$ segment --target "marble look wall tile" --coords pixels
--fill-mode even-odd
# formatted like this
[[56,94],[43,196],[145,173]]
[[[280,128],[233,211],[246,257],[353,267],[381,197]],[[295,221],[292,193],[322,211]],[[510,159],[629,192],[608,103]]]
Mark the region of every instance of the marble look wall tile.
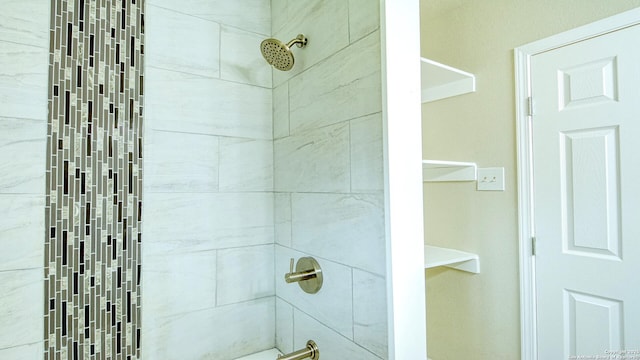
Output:
[[385,359],[388,353],[387,340],[387,305],[386,300],[387,296],[386,283],[384,277],[376,275],[356,269],[354,269],[353,274],[354,328],[354,338],[355,342],[366,348],[375,354]]
[[42,6],[42,0],[4,0],[2,3],[2,10],[0,13],[0,41],[7,41],[44,48],[48,48],[49,36],[49,11],[50,6]]
[[4,349],[0,348],[0,359],[23,360],[30,360],[42,358],[44,342],[40,341],[35,343],[12,347]]
[[350,190],[349,129],[348,123],[342,123],[274,141],[275,156],[274,160],[275,166],[275,191],[346,192]]
[[220,24],[192,16],[151,5],[146,7],[145,24],[147,33],[155,35],[146,37],[145,52],[146,64],[150,66],[210,77],[218,77],[220,73]]
[[159,193],[150,193],[145,195],[145,219],[144,238],[146,242],[158,242],[178,240],[192,242],[209,242],[211,248],[222,248],[268,244],[273,243],[273,193],[183,193],[179,194]]
[[0,245],[2,249],[0,253],[0,271],[23,269],[37,269],[42,267],[44,256],[43,236],[45,229],[43,212],[45,204],[45,196],[25,195],[8,195],[0,194],[0,208],[2,212],[0,219]]
[[154,359],[233,359],[273,347],[274,342],[275,316],[275,303],[274,296],[262,299],[210,309],[159,318],[149,319],[145,318],[145,329],[142,353],[145,358]]
[[275,335],[275,297],[270,297],[216,308],[216,315],[214,320],[217,325],[225,324],[211,341],[211,347],[219,356],[214,356],[210,358],[228,359],[250,354],[273,347]]
[[[211,308],[215,306],[216,289],[216,250],[191,251],[175,244],[169,244],[150,242],[145,245],[143,254],[142,283],[144,294],[142,298],[142,309],[144,316],[154,317],[161,314],[164,316]],[[161,255],[144,255],[147,250],[157,253],[161,251]]]
[[290,304],[278,297],[276,297],[276,310],[275,319],[276,323],[275,336],[275,346],[284,353],[289,353],[294,351],[293,344],[294,331],[293,322],[293,308]]
[[364,0],[348,0],[349,4],[349,24],[350,42],[352,43],[374,31],[380,27],[380,18],[379,14],[380,10],[380,4],[378,1]]
[[262,246],[256,246],[222,250],[218,250],[217,269],[217,304],[218,306],[266,297],[274,295],[274,250],[273,245],[264,245]]
[[271,34],[270,23],[270,2],[263,0],[246,0],[240,1],[218,0],[192,0],[176,2],[175,0],[148,0],[147,5],[155,5],[169,9],[196,16],[223,24],[229,25],[246,30],[266,35]]
[[382,275],[386,273],[385,249],[384,204],[382,195],[316,194],[299,193],[292,195],[292,241],[293,247],[340,263],[359,268]]
[[309,129],[328,125],[381,111],[381,72],[379,32],[377,31],[359,41],[338,52],[325,61],[294,78],[289,82],[290,130],[293,134]]
[[271,0],[271,34],[274,34],[280,31],[287,21],[289,21],[287,8],[289,0]]
[[42,318],[42,312],[44,299],[43,292],[43,269],[32,269],[34,270],[0,271],[0,320],[0,349],[22,345],[37,343],[43,339]]
[[289,101],[288,82],[273,89],[273,138],[278,139],[289,135]]
[[[153,261],[155,259],[161,259],[169,253],[174,252],[184,254],[196,254],[202,252],[208,252],[217,250],[214,243],[211,241],[206,239],[194,240],[187,240],[175,238],[171,239],[161,239],[157,241],[147,238],[147,234],[146,230],[143,234],[143,249],[142,256],[143,260],[150,259],[149,261]],[[143,264],[147,264],[144,260]]]
[[174,131],[225,136],[231,136],[261,139],[272,139],[271,89],[241,84],[155,68],[148,66],[146,70],[145,118],[147,129]]
[[356,192],[383,191],[384,187],[384,169],[383,146],[382,120],[381,113],[377,113],[350,121],[351,145],[350,149],[351,157],[351,191]]
[[274,70],[274,85],[279,85],[306,70],[335,53],[349,44],[348,1],[342,0],[310,0],[306,1],[288,1],[285,10],[274,14],[274,25],[283,24],[282,28],[273,31],[274,37],[285,43],[296,37],[300,32],[308,38],[308,45],[304,48],[294,47],[295,65],[291,70],[285,72]]
[[305,347],[307,340],[312,339],[316,342],[323,359],[344,359],[375,360],[386,359],[386,357],[381,358],[347,339],[336,332],[320,320],[310,316],[296,309],[294,312],[295,339],[293,344],[296,349]]
[[[284,274],[289,271],[290,258],[294,258],[296,262],[301,257],[310,255],[277,245],[276,246],[275,265],[276,287],[277,296],[292,304],[297,308],[307,313],[349,339],[353,339],[352,302],[352,280],[350,268],[319,257],[315,252],[314,256],[321,266],[324,279],[322,288],[317,294],[307,294],[295,283],[287,284],[284,280]],[[298,330],[296,326],[294,333]]]
[[16,193],[43,194],[45,189],[45,172],[46,138],[46,122],[38,120],[4,118],[0,117],[0,154],[0,193]]
[[146,133],[145,140],[145,151],[146,155],[145,170],[145,190],[151,192],[216,192],[218,188],[218,176],[219,142],[218,137],[214,136],[175,132],[157,131],[149,129]]
[[278,244],[289,247],[291,246],[291,197],[290,193],[275,193],[275,212],[274,216],[275,234],[275,242]]
[[271,67],[264,59],[261,54],[260,45],[265,36],[256,34],[251,32],[242,31],[232,27],[223,26],[221,30],[221,66],[221,79],[228,80],[253,85],[271,88],[272,80],[272,72]]
[[22,118],[40,120],[46,120],[47,110],[48,49],[44,48],[18,44],[4,41],[0,41],[0,79],[0,101],[3,105],[0,109],[0,116],[12,118]]
[[243,138],[220,138],[220,145],[219,190],[224,192],[241,191],[273,191],[273,142],[270,140],[255,140]]

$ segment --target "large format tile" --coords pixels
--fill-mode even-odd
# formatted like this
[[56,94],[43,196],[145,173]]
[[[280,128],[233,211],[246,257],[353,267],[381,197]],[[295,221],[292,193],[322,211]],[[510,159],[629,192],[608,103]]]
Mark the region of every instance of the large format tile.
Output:
[[348,123],[342,123],[274,141],[275,156],[274,160],[275,166],[275,191],[336,192],[348,192],[350,188],[349,129]]
[[0,86],[0,116],[12,118],[22,118],[40,120],[46,120],[47,110],[48,58],[48,48],[44,48],[17,44],[0,40]]
[[350,149],[351,157],[351,192],[357,192],[383,191],[384,187],[384,169],[383,146],[382,120],[381,112],[373,115],[367,116],[350,121],[351,145]]
[[270,2],[263,0],[246,0],[240,1],[218,0],[189,0],[185,1],[165,0],[148,0],[148,4],[155,5],[203,18],[223,24],[229,25],[246,30],[266,35],[270,34]]
[[145,253],[149,248],[153,254],[162,251],[162,255],[143,255],[142,280],[144,295],[142,299],[142,307],[144,314],[152,314],[156,316],[161,314],[166,316],[215,307],[216,287],[216,250],[190,251],[186,248],[173,244],[151,243],[144,246]]
[[45,189],[45,162],[47,135],[46,121],[37,120],[4,118],[0,117],[0,155],[0,193],[18,193],[43,194]]
[[383,195],[318,194],[311,194],[301,193],[292,195],[292,247],[347,265],[383,275],[386,271],[384,213]]
[[147,65],[155,67],[211,77],[218,77],[220,73],[220,25],[216,23],[174,11],[167,10],[156,6],[147,6],[145,16],[145,60]]
[[293,324],[293,308],[290,304],[278,297],[276,297],[276,310],[275,319],[276,323],[275,334],[275,344],[278,349],[285,353],[289,353],[294,351],[293,346],[294,331]]
[[278,244],[289,247],[291,246],[291,193],[276,193],[274,200],[275,212],[274,216],[275,236],[275,242]]
[[287,6],[288,8],[288,0],[271,0],[271,34],[277,33],[289,20]]
[[263,58],[260,51],[260,44],[265,37],[251,32],[242,31],[232,27],[223,26],[221,34],[221,78],[227,80],[253,85],[271,88],[272,80],[272,72],[271,67]]
[[242,138],[229,138],[225,137],[220,139],[220,158],[219,181],[219,188],[221,192],[242,191],[273,191],[273,142],[270,140],[257,140]]
[[145,150],[146,156],[144,178],[145,190],[151,192],[214,192],[218,190],[218,137],[214,136],[185,133],[160,131],[148,129],[145,135]]
[[26,195],[2,195],[0,197],[0,209],[2,209],[2,216],[0,216],[0,245],[2,249],[0,253],[0,271],[23,269],[32,269],[41,268],[44,261],[44,252],[43,237],[45,232],[44,217],[44,211],[45,201],[44,196]]
[[261,139],[272,139],[271,89],[207,78],[200,76],[164,70],[148,66],[146,70],[145,118],[147,129],[151,129]]
[[381,111],[381,73],[379,32],[377,31],[353,44],[289,81],[290,130],[292,134],[309,129],[328,125]]
[[349,4],[349,28],[350,40],[352,43],[374,31],[379,28],[380,22],[379,11],[380,13],[380,4],[378,1],[364,0],[348,0]]
[[29,344],[6,348],[0,348],[0,359],[23,360],[29,360],[38,359],[42,357],[43,351],[43,340],[38,342]]
[[2,0],[2,11],[0,11],[0,41],[7,41],[44,48],[48,48],[49,40],[49,16],[51,4],[40,0]]
[[321,290],[315,294],[306,294],[297,283],[286,283],[283,275],[289,271],[290,257],[296,261],[301,257],[310,255],[290,249],[276,245],[275,267],[276,287],[277,296],[287,301],[297,308],[307,313],[346,337],[352,339],[353,335],[352,300],[352,283],[351,268],[314,256],[322,270],[324,280]]
[[159,193],[150,193],[145,195],[144,235],[145,241],[152,242],[179,241],[198,243],[208,243],[209,248],[222,248],[268,244],[273,243],[273,193],[183,193],[179,194]]
[[285,43],[296,37],[300,32],[308,38],[308,45],[303,48],[293,47],[295,65],[291,70],[285,72],[274,70],[274,85],[278,85],[310,68],[335,53],[349,44],[348,1],[342,0],[309,0],[305,1],[288,1],[286,7],[278,6],[282,10],[273,13],[274,25],[274,37]]
[[322,359],[347,359],[370,360],[380,360],[381,358],[337,333],[320,320],[310,316],[301,311],[294,310],[294,324],[295,328],[294,332],[295,336],[294,345],[296,349],[304,348],[308,340],[314,340],[318,346]]
[[43,269],[34,270],[0,271],[0,320],[0,349],[17,346],[36,343],[43,339],[42,312],[44,300],[43,291]]
[[278,139],[289,135],[289,101],[288,82],[273,89],[273,138]]
[[274,295],[274,250],[273,245],[264,245],[262,246],[256,246],[222,250],[218,250],[217,269],[217,306],[266,297]]
[[353,270],[354,331],[354,341],[379,356],[385,358],[388,352],[387,323],[387,305],[386,301],[387,295],[386,282],[384,278],[373,274],[356,269]]
[[275,310],[274,296],[253,301],[199,311],[164,317],[144,318],[144,336],[142,352],[146,358],[153,359],[232,359],[274,347]]

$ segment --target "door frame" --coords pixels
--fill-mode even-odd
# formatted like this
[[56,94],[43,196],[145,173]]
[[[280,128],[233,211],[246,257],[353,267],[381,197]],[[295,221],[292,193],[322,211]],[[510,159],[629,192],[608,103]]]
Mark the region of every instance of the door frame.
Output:
[[595,37],[628,27],[640,24],[640,7],[540,40],[530,43],[514,49],[515,78],[516,92],[515,100],[516,114],[517,166],[518,200],[520,293],[521,353],[521,360],[537,360],[535,264],[534,247],[532,240],[534,236],[533,191],[532,130],[529,106],[532,110],[535,115],[535,104],[530,105],[531,85],[530,71],[531,59],[534,55]]

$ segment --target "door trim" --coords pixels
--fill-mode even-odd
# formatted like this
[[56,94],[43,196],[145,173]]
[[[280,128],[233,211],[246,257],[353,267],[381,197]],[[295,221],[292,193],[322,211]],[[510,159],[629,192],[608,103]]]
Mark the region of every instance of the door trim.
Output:
[[[533,203],[533,177],[531,116],[529,114],[529,98],[531,94],[530,79],[530,65],[532,56],[561,47],[628,27],[640,24],[640,7],[538,41],[536,41],[514,49],[515,76],[516,92],[515,100],[516,115],[517,162],[519,245],[521,344],[521,360],[537,360],[535,267],[535,258],[532,254],[533,248],[532,239],[535,235],[534,230]],[[532,111],[535,115],[535,103]]]

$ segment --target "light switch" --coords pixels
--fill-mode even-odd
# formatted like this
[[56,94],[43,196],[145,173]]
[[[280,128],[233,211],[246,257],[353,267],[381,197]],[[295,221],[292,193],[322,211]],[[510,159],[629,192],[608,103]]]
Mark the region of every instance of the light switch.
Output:
[[477,187],[478,191],[505,191],[504,167],[497,167],[495,168],[478,168]]

